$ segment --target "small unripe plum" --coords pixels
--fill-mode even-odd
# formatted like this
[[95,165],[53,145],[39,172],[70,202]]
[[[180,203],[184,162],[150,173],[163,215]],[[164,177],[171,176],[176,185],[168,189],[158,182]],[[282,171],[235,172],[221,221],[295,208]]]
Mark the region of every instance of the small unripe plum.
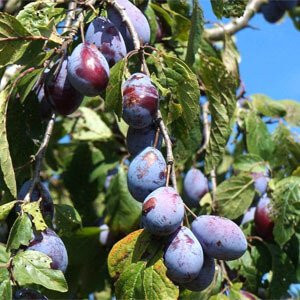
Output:
[[255,210],[256,212],[256,207],[252,207],[250,208],[245,212],[241,222],[241,225],[243,225],[254,220]]
[[184,215],[184,205],[182,200],[180,196],[173,187],[160,187],[149,194],[146,198],[143,203],[142,210],[142,223],[145,229],[154,235],[160,235],[158,236],[168,235],[172,233],[177,230],[181,223],[183,219]]
[[[131,155],[135,156],[147,147],[151,146],[151,148],[154,144],[156,135],[156,128],[155,126],[151,126],[140,129],[132,128],[134,127],[129,126],[126,139],[128,151]],[[156,148],[159,149],[161,148],[162,140],[162,134],[160,133],[158,138],[158,142]]]
[[33,240],[31,240],[27,249],[28,250],[38,251],[44,253],[52,259],[51,268],[56,270],[60,270],[64,273],[66,269],[68,264],[68,257],[66,249],[64,244],[58,235],[51,229],[47,228],[46,230],[40,233],[36,234]]
[[242,256],[245,252],[247,248],[247,241],[241,229],[233,222],[229,219],[217,216],[208,215],[204,215],[196,218],[193,222],[191,228],[193,232],[201,244],[205,253],[209,256],[217,259],[226,260],[233,260],[238,258]]
[[76,90],[71,84],[68,78],[67,73],[67,59],[62,64],[61,68],[57,75],[54,75],[54,71],[57,66],[56,64],[51,71],[47,73],[45,81],[45,97],[48,102],[53,108],[57,112],[63,115],[68,115],[74,112],[80,105],[83,99],[83,95]]
[[152,147],[147,147],[133,159],[129,166],[127,178],[128,186],[129,191],[133,197],[138,201],[143,202],[146,197],[153,191],[160,187],[164,186],[166,183],[166,163],[163,156],[160,151]]
[[290,10],[297,6],[298,2],[298,0],[277,0],[280,7],[285,10]]
[[123,101],[123,118],[127,124],[135,128],[144,128],[152,124],[153,120],[156,115],[158,107],[158,103],[159,95],[157,90],[154,85],[153,86],[150,79],[147,75],[140,73],[135,73],[124,83],[122,87]]
[[259,192],[260,195],[262,195],[267,192],[268,183],[269,179],[268,176],[261,172],[259,173],[252,173],[251,175],[254,180],[254,185],[255,189]]
[[187,197],[187,201],[189,206],[195,207],[199,206],[199,201],[208,191],[208,181],[201,171],[195,168],[191,168],[187,173],[184,179],[184,192]]
[[41,294],[37,291],[29,288],[23,288],[18,290],[17,290],[14,295],[13,299],[20,300],[18,299],[31,300],[47,300],[49,299],[45,296]]
[[267,21],[270,23],[274,23],[280,20],[283,16],[285,12],[285,10],[281,8],[278,2],[280,2],[277,0],[271,0],[267,3],[262,5],[261,7],[261,11],[266,21]]
[[106,18],[102,17],[97,17],[99,18],[94,19],[92,23],[88,27],[85,38],[86,42],[96,45],[98,49],[103,55],[106,59],[110,67],[111,67],[117,62],[126,56],[127,53],[125,43],[121,34],[116,27],[111,21]]
[[[134,4],[127,0],[117,0],[116,2],[123,7],[129,18],[134,28],[137,33],[139,39],[142,44],[149,43],[150,41],[150,27],[146,17],[144,15]],[[109,7],[107,11],[108,17],[112,23],[116,26],[121,33],[123,37],[128,51],[134,50],[133,40],[129,31],[125,23],[120,15],[118,11],[116,11],[113,7]]]
[[185,283],[190,281],[196,278],[200,271],[202,267],[203,263],[203,251],[201,246],[199,242],[189,228],[182,226],[170,237],[164,253],[164,263],[167,269],[167,276],[173,281],[177,283]]
[[259,201],[256,208],[254,220],[255,224],[256,232],[257,230],[258,235],[266,239],[272,239],[273,235],[273,231],[274,223],[272,219],[271,218],[271,213],[270,198],[267,197],[267,195],[264,195]]
[[67,68],[68,72],[68,77],[73,87],[81,93],[87,96],[96,96],[105,89],[108,83],[109,79],[109,67],[107,62],[105,58],[97,48],[94,44],[81,43],[74,49],[71,55],[68,59],[68,64]]
[[204,255],[204,262],[202,267],[197,277],[191,281],[184,284],[183,283],[183,287],[192,291],[201,291],[207,288],[212,282],[214,278],[215,270],[215,264],[214,259],[206,255]]

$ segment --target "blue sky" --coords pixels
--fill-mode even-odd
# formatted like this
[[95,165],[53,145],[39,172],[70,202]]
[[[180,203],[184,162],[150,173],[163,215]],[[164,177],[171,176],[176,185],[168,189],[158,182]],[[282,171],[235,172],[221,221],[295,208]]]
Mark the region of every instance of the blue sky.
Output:
[[[248,28],[241,31],[236,35],[237,45],[241,55],[241,60],[240,69],[241,77],[246,86],[247,94],[262,93],[266,94],[274,99],[291,99],[300,101],[300,33],[294,26],[290,18],[286,16],[279,24],[271,24],[265,21],[261,14],[257,14],[249,23],[259,30],[255,30]],[[203,8],[205,20],[216,22],[217,20],[211,9],[211,5],[209,0],[199,0],[200,4]]]

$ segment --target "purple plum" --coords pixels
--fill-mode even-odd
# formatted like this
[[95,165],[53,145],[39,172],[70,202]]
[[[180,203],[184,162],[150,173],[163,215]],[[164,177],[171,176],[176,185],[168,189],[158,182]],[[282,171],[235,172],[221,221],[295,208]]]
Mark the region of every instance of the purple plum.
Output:
[[68,264],[68,257],[67,252],[65,246],[59,236],[51,229],[47,228],[45,231],[36,234],[33,240],[31,240],[27,249],[28,250],[38,251],[44,253],[52,259],[51,268],[56,270],[60,270],[64,273],[66,269]]
[[298,2],[298,0],[277,0],[280,7],[285,10],[290,10],[297,6]]
[[262,5],[260,9],[266,21],[267,21],[270,23],[274,23],[280,20],[283,16],[285,12],[285,9],[281,9],[283,8],[279,5],[279,1],[277,0],[271,0],[267,3]]
[[263,195],[267,190],[269,178],[268,176],[261,172],[259,173],[255,173],[255,172],[251,174],[251,175],[254,180],[254,185],[255,189],[259,192],[260,195]]
[[146,197],[153,191],[160,187],[164,186],[166,183],[166,163],[163,156],[160,151],[152,147],[147,147],[133,159],[129,166],[127,178],[128,187],[129,191],[133,197],[138,201],[143,202]]
[[177,283],[185,283],[195,279],[198,275],[203,265],[203,251],[201,246],[199,242],[192,232],[186,227],[182,226],[170,237],[164,253],[164,263],[167,269],[167,276],[173,281]]
[[142,223],[145,229],[154,235],[162,236],[170,234],[177,230],[183,220],[184,216],[184,205],[182,200],[180,196],[173,187],[160,187],[149,194],[146,198],[143,203],[142,210]]
[[68,78],[67,73],[67,60],[63,61],[60,71],[54,76],[54,72],[58,65],[55,65],[51,71],[46,75],[45,84],[45,97],[48,102],[53,108],[57,112],[63,115],[68,115],[74,112],[80,105],[83,99],[83,95],[73,88]]
[[71,55],[68,59],[68,64],[67,68],[68,72],[68,77],[71,83],[76,90],[83,94],[87,96],[96,96],[105,89],[108,83],[109,79],[109,66],[105,58],[97,48],[94,44],[81,43],[74,49]]
[[[130,126],[129,126],[126,139],[127,143],[128,152],[132,155],[135,156],[147,147],[149,146],[153,147],[156,135],[156,127],[152,125],[153,126],[146,127],[141,129],[137,129]],[[157,149],[161,149],[162,139],[162,134],[160,133],[158,138]]]
[[21,299],[28,300],[47,300],[49,299],[45,296],[44,296],[37,291],[29,288],[23,288],[18,290],[17,290],[14,295],[13,299],[17,300]]
[[205,253],[209,256],[217,259],[226,260],[232,260],[236,259],[240,257],[244,254],[247,249],[247,241],[242,231],[235,223],[228,219],[223,217],[207,215],[203,215],[196,218],[193,222],[191,228],[193,232],[201,244]]
[[183,283],[183,287],[189,290],[194,291],[201,291],[207,288],[212,282],[214,278],[215,270],[215,264],[214,259],[206,255],[204,255],[204,262],[202,267],[199,273],[196,278],[191,281],[184,284]]
[[245,212],[241,222],[241,225],[243,225],[254,220],[255,210],[256,212],[256,207],[252,207],[250,208]]
[[184,192],[187,197],[187,204],[190,206],[195,207],[199,206],[199,200],[209,191],[208,186],[208,181],[201,171],[195,168],[191,168],[187,173],[184,179],[184,183],[183,186],[184,188]]
[[88,27],[85,38],[86,42],[96,45],[98,49],[103,55],[106,59],[110,67],[111,67],[117,62],[126,56],[127,53],[125,43],[121,34],[112,22],[106,18],[102,17],[97,17],[99,18],[94,19],[92,23]]
[[136,73],[129,77],[122,87],[123,101],[123,118],[127,124],[133,127],[138,129],[147,127],[152,124],[157,112],[159,95],[157,90],[151,82],[149,77],[144,74],[140,73]]
[[99,240],[101,245],[106,246],[110,246],[113,242],[113,237],[107,224],[101,224],[103,225],[99,226],[100,230],[101,230],[99,236]]

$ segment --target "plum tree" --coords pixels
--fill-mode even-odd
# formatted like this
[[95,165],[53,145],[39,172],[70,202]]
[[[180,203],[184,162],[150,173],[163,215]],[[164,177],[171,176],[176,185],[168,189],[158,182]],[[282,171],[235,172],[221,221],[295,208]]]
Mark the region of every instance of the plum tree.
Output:
[[261,172],[262,173],[253,173],[251,174],[254,180],[254,185],[255,189],[259,192],[260,195],[264,195],[262,194],[266,193],[268,185],[269,177],[265,174]]
[[285,10],[279,5],[279,1],[277,0],[271,0],[267,3],[262,5],[261,7],[261,11],[263,15],[267,22],[274,23],[280,20],[283,16],[285,12]]
[[166,182],[166,163],[163,156],[160,151],[152,147],[148,147],[138,154],[130,164],[129,166],[127,178],[128,187],[129,191],[134,198],[138,201],[143,202],[146,197],[153,191],[160,187],[164,186]]
[[108,83],[109,77],[109,66],[105,58],[102,54],[97,48],[94,44],[81,43],[74,49],[71,55],[68,59],[68,63],[67,67],[68,73],[68,77],[71,83],[76,90],[85,95],[90,96],[96,96],[105,89]]
[[18,300],[24,299],[25,300],[48,300],[48,298],[37,291],[29,288],[21,288],[23,289],[18,289],[14,294],[14,295],[13,299]]
[[183,287],[188,289],[192,291],[201,291],[207,288],[212,282],[214,278],[215,270],[215,264],[214,259],[204,254],[203,265],[199,273],[195,279],[182,285]]
[[123,101],[123,118],[127,124],[135,128],[144,128],[152,124],[153,120],[156,115],[158,107],[158,99],[159,97],[158,92],[154,85],[153,86],[150,79],[147,75],[140,73],[135,73],[128,78],[124,83],[122,87]]
[[272,219],[271,218],[271,202],[269,197],[265,194],[265,195],[261,197],[257,205],[254,218],[255,226],[257,233],[262,237],[266,239],[272,239],[273,235],[272,230],[273,232],[274,223]]
[[193,232],[201,244],[205,253],[209,256],[217,259],[226,260],[232,260],[236,259],[240,257],[244,254],[247,249],[247,241],[241,229],[232,221],[223,217],[207,215],[202,215],[204,216],[197,217],[192,223],[191,227]]
[[184,206],[183,202],[181,198],[174,188],[170,187],[160,187],[149,194],[146,198],[143,203],[142,210],[142,223],[146,230],[155,235],[168,235],[174,232],[180,225],[183,219],[184,215]]
[[45,97],[48,102],[53,108],[57,112],[63,115],[68,115],[74,112],[80,105],[83,99],[83,95],[76,90],[71,84],[68,78],[67,73],[67,60],[64,60],[58,73],[56,74],[54,73],[58,65],[55,65],[46,76],[45,83]]
[[96,45],[98,49],[103,55],[106,59],[110,67],[111,67],[117,62],[121,59],[126,56],[127,52],[125,43],[121,34],[116,27],[111,21],[106,18],[102,17],[97,17],[89,26],[86,33],[85,38],[85,42]]
[[[132,128],[134,127],[129,126],[127,133],[126,139],[128,151],[132,156],[135,156],[147,147],[151,147],[154,145],[156,134],[156,127],[152,125],[151,126],[140,129]],[[162,136],[160,132],[158,139],[158,142],[156,146],[157,150],[161,148],[162,140]]]
[[35,234],[34,238],[31,240],[27,249],[28,250],[38,251],[44,253],[52,259],[51,268],[65,272],[68,265],[68,258],[67,251],[64,244],[58,235],[51,229],[47,228],[45,231]]
[[184,191],[184,192],[187,198],[187,202],[190,206],[195,207],[199,206],[199,201],[208,191],[208,181],[201,171],[195,168],[191,168],[187,173],[184,179],[184,185],[183,183]]
[[[142,12],[134,5],[130,1],[126,0],[117,0],[118,4],[123,7],[127,14],[138,36],[141,43],[144,44],[150,42],[150,27],[148,22],[146,18]],[[134,47],[133,43],[132,38],[128,29],[124,23],[118,11],[113,7],[109,7],[107,11],[108,17],[112,23],[116,26],[121,33],[123,37],[128,51],[132,51]]]
[[170,236],[169,240],[164,252],[164,263],[167,268],[167,276],[172,280],[178,283],[183,283],[191,281],[197,277],[202,267],[203,263],[203,251],[201,246],[199,242],[189,228],[182,226],[172,235]]

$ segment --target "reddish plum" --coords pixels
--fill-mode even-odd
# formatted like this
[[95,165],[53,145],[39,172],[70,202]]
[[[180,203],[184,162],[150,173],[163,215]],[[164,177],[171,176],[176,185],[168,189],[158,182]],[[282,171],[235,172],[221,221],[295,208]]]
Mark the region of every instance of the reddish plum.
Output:
[[251,174],[253,179],[254,179],[254,185],[255,189],[259,192],[260,195],[263,195],[267,190],[269,178],[268,176],[261,172],[262,173],[253,173]]

